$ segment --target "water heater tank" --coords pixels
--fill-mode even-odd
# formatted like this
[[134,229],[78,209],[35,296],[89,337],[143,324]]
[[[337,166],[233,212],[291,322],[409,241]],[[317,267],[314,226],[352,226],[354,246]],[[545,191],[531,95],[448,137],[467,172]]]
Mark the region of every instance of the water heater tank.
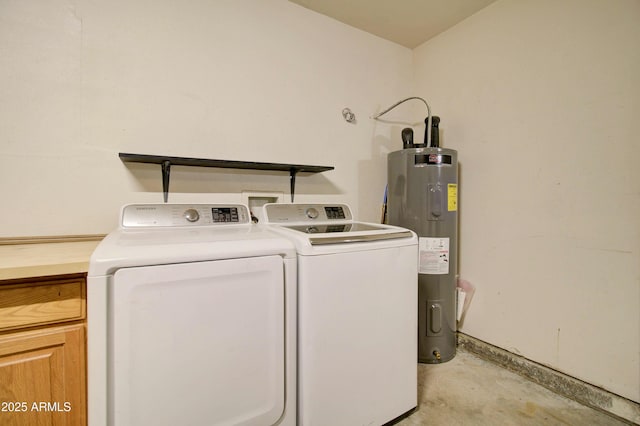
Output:
[[419,147],[399,150],[388,154],[388,188],[387,211],[388,223],[413,230],[419,236],[418,321],[418,362],[435,363],[448,361],[456,355],[456,292],[457,280],[458,178],[457,151],[438,147]]

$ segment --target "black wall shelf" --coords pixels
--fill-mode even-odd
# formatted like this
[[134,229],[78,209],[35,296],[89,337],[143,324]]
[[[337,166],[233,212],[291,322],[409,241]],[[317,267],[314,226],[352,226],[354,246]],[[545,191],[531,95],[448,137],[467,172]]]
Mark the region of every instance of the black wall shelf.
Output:
[[255,170],[288,172],[290,177],[291,202],[293,202],[295,190],[295,182],[297,173],[316,173],[333,170],[333,166],[321,166],[277,163],[256,162],[225,160],[164,156],[124,153],[119,153],[120,159],[124,162],[146,163],[157,164],[161,165],[163,186],[164,202],[168,200],[170,173],[170,169],[172,165],[179,166],[187,166],[208,167]]

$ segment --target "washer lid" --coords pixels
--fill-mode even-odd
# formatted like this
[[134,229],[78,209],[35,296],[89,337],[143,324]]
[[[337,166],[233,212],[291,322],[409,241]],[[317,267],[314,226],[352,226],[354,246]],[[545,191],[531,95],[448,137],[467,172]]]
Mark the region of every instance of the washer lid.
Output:
[[289,226],[283,226],[283,228],[289,229],[309,235],[309,241],[311,245],[336,244],[340,244],[358,242],[368,242],[400,238],[409,238],[413,235],[410,231],[401,229],[389,228],[384,226],[367,223],[355,222],[336,224],[337,223],[328,224],[301,225]]
[[410,238],[414,235],[409,231],[399,231],[397,232],[393,232],[377,234],[368,234],[354,235],[354,234],[338,236],[318,236],[309,238],[309,241],[312,246],[316,245],[335,244],[355,243],[360,242],[370,242],[395,239],[404,238]]
[[309,234],[326,233],[336,233],[353,232],[377,230],[386,228],[366,223],[354,222],[344,223],[337,224],[333,223],[325,224],[303,225],[291,226],[285,226],[283,227]]
[[407,229],[388,225],[376,224],[354,221],[350,208],[344,204],[275,204],[271,203],[263,206],[264,217],[266,222],[271,225],[273,229],[283,231],[292,238],[299,249],[303,247],[355,243],[369,243],[378,241],[400,239],[415,238],[415,234]]

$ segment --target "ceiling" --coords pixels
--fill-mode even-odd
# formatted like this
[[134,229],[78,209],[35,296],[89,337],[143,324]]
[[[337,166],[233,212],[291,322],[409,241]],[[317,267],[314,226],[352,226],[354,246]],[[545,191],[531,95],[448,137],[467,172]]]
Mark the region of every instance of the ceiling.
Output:
[[349,25],[391,41],[412,49],[465,19],[496,0],[289,0],[292,2],[335,19]]

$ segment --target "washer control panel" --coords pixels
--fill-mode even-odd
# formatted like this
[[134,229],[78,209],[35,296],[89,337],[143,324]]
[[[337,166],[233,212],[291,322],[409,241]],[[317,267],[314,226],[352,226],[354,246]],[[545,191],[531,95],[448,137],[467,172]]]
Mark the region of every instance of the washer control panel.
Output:
[[330,222],[336,220],[349,221],[353,220],[350,208],[344,204],[264,204],[264,216],[267,223],[303,223]]
[[121,215],[121,224],[122,228],[201,226],[247,224],[251,223],[249,212],[245,205],[237,204],[228,205],[224,204],[131,204],[123,207]]

